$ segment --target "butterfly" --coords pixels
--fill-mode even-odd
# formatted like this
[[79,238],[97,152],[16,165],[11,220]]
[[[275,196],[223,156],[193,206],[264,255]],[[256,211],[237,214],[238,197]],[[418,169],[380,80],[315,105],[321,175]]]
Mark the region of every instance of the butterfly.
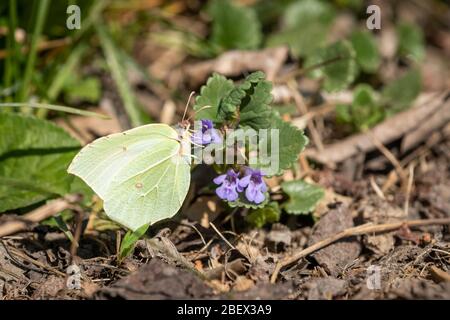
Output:
[[134,231],[147,224],[152,224],[158,221],[172,217],[178,212],[187,194],[190,184],[191,142],[191,134],[189,130],[189,121],[183,121],[177,130],[166,124],[148,124],[119,133],[113,134],[100,138],[85,146],[75,157],[68,168],[68,172],[81,178],[93,189],[104,202],[104,210],[109,218]]

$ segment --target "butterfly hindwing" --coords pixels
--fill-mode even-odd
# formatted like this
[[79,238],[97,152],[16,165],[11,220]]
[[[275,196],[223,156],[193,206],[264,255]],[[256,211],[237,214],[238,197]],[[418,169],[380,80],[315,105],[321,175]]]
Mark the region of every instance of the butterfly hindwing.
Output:
[[[109,214],[112,219],[133,229],[132,226],[140,226],[147,223],[152,223],[173,216],[181,206],[188,190],[190,181],[190,168],[181,157],[176,156],[173,158],[167,159],[156,167],[130,179],[125,181],[117,188],[112,192],[108,196],[105,200],[105,209]],[[143,208],[148,214],[140,214]],[[128,190],[126,194],[121,190]]]

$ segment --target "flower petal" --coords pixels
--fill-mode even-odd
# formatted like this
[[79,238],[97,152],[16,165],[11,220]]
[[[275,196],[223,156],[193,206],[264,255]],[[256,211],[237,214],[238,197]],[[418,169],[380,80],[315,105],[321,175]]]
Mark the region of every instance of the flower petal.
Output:
[[233,201],[237,200],[238,196],[238,194],[235,188],[230,188],[229,191],[227,199],[229,201]]
[[228,194],[228,190],[227,190],[226,186],[223,185],[219,187],[216,190],[216,194],[222,199],[227,199]]
[[256,191],[254,199],[254,201],[257,205],[258,204],[264,201],[265,197],[263,193],[261,191],[257,190]]
[[221,137],[216,129],[212,129],[210,130],[211,136],[211,143],[220,144],[222,143],[222,137]]
[[260,183],[260,188],[261,192],[265,193],[265,191],[266,193],[268,189],[266,184],[263,179],[261,185]]
[[249,175],[248,175],[244,177],[240,179],[239,180],[238,185],[238,189],[241,193],[243,190],[243,189],[249,185],[251,176]]
[[245,195],[247,199],[251,202],[253,202],[255,199],[256,194],[257,190],[254,187],[254,185],[250,184],[247,188],[245,192]]
[[205,130],[211,129],[213,128],[213,124],[212,120],[206,119],[202,119],[201,121],[202,125],[202,129]]
[[221,174],[223,175],[220,175],[213,179],[213,182],[218,185],[222,184],[224,182],[227,175],[225,174]]
[[207,132],[203,132],[202,141],[202,143],[203,145],[210,144],[212,139],[210,132],[210,130],[205,131]]

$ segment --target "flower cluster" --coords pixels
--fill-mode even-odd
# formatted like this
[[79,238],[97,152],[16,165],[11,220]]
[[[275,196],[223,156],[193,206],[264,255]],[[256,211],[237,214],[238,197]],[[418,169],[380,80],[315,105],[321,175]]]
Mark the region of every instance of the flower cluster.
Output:
[[246,168],[244,176],[239,179],[239,173],[236,173],[233,169],[229,169],[227,173],[217,177],[213,180],[215,184],[220,185],[216,190],[216,194],[222,199],[229,201],[234,201],[238,199],[240,193],[245,191],[245,196],[248,201],[258,204],[264,201],[265,197],[265,193],[267,190],[267,186],[263,178],[264,174],[260,170],[256,169]]
[[200,129],[195,131],[193,135],[192,141],[196,144],[201,145],[207,145],[213,143],[221,143],[222,139],[218,133],[216,129],[213,128],[213,123],[211,120],[207,119],[202,119],[201,122],[201,127]]

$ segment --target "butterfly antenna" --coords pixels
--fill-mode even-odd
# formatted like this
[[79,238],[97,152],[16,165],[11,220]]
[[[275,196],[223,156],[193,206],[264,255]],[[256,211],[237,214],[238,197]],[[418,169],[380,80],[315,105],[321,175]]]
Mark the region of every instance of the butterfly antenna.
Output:
[[189,96],[188,100],[185,107],[182,119],[182,123],[185,119],[185,118],[187,111],[189,105],[192,97],[193,97],[195,93],[196,92],[192,91]]

